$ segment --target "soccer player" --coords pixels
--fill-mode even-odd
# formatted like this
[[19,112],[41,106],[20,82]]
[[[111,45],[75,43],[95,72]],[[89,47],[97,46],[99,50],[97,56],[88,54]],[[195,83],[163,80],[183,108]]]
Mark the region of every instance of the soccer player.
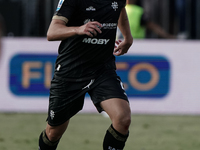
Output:
[[[131,112],[127,96],[122,85],[120,78],[116,75],[115,56],[126,54],[133,41],[130,31],[129,24],[125,9],[126,0],[60,0],[59,4],[50,24],[47,34],[48,41],[62,40],[58,50],[58,55],[54,75],[51,84],[49,100],[48,121],[46,128],[41,134],[39,138],[39,150],[55,150],[58,144],[60,139],[67,128],[70,118],[72,117],[82,109],[84,101],[84,96],[88,92],[98,112],[105,111],[109,116],[112,122],[105,135],[103,143],[103,150],[123,150],[124,146],[129,134],[129,128],[131,121]],[[117,41],[115,42],[117,25],[125,38],[123,41]]]

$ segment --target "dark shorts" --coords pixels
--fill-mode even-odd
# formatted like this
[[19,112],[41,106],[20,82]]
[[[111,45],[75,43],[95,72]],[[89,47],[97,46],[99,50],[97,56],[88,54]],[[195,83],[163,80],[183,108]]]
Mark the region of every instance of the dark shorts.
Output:
[[49,100],[48,120],[48,124],[52,126],[57,126],[62,124],[68,120],[82,109],[83,107],[85,95],[87,93],[90,95],[91,99],[99,112],[103,111],[100,105],[101,102],[108,99],[113,98],[120,98],[128,101],[126,94],[122,85],[121,79],[114,73],[115,74],[104,74],[95,79],[93,79],[85,81],[75,82],[67,81],[60,79],[58,79],[54,77],[51,83],[50,95]]

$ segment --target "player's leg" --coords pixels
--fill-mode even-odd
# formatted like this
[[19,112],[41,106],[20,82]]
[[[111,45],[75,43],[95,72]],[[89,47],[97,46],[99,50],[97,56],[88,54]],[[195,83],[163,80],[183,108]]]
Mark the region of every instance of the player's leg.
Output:
[[39,145],[40,149],[38,150],[56,150],[58,144],[60,139],[67,128],[67,127],[69,123],[69,119],[82,109],[83,105],[84,95],[81,95],[80,97],[73,101],[68,104],[65,109],[62,110],[58,112],[54,112],[49,111],[48,116],[48,123],[45,130],[42,132],[39,138]]
[[69,82],[53,78],[51,85],[49,101],[48,119],[47,117],[47,119],[48,123],[45,130],[42,132],[39,138],[39,150],[55,150],[58,144],[60,139],[67,128],[69,121],[69,119],[82,109],[84,101],[85,91],[82,90],[82,86],[83,87],[89,83],[82,83],[81,81],[82,84],[75,82]]
[[68,124],[69,124],[69,120],[67,121],[63,124],[58,126],[52,126],[48,124],[47,123],[46,130],[46,134],[49,140],[53,142],[58,141],[61,137],[67,128]]
[[103,109],[109,116],[112,122],[112,126],[119,132],[122,134],[126,135],[128,132],[129,126],[131,122],[131,111],[129,105],[129,103],[125,100],[117,98],[113,98],[104,101],[100,104]]
[[56,150],[58,144],[60,139],[67,128],[67,127],[69,123],[69,121],[66,121],[66,122],[58,126],[50,126],[48,123],[45,130],[43,131],[42,132],[39,138],[39,150]]
[[115,149],[118,150],[122,150],[128,137],[129,133],[129,126],[131,122],[131,113],[127,96],[122,85],[122,83],[120,79],[115,73],[103,76],[95,81],[93,86],[92,88],[89,92],[90,96],[98,111],[101,112],[102,110],[106,111],[110,118],[111,118],[112,124],[108,129],[105,136],[103,145],[104,149],[105,150],[111,150]]
[[109,150],[114,148],[117,149],[122,150],[124,147],[129,134],[129,128],[131,121],[131,113],[129,105],[129,103],[125,100],[117,98],[113,98],[104,101],[100,104],[102,108],[109,116],[112,122],[112,124],[108,129],[105,136],[103,146],[104,150]]

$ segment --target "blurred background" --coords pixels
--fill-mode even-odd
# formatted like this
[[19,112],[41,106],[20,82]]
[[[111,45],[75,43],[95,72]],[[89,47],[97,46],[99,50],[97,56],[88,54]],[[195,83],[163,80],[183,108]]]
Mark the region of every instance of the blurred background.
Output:
[[[132,112],[133,122],[130,129],[132,133],[127,144],[127,149],[142,150],[200,150],[200,130],[199,126],[200,122],[200,94],[199,90],[200,78],[200,0],[138,0],[136,3],[142,10],[139,17],[143,17],[141,25],[151,21],[150,28],[141,31],[145,31],[145,36],[140,40],[135,39],[132,46],[127,54],[116,58],[117,71],[123,82],[129,99]],[[46,39],[46,33],[52,17],[58,4],[58,0],[0,0],[0,110],[0,148],[2,150],[19,150],[26,149],[33,150],[37,149],[38,137],[45,126],[46,114],[48,106],[48,101],[50,82],[53,75],[55,61],[57,57],[57,51],[60,41],[48,42]],[[82,113],[73,119],[71,126],[63,140],[68,142],[61,142],[60,149],[67,149],[100,150],[101,141],[105,131],[110,123],[109,119],[98,115],[96,109],[87,95]],[[143,9],[145,15],[142,14]]]
[[[199,67],[200,61],[200,41],[200,0],[127,0],[126,8],[132,30],[134,27],[138,27],[133,30],[134,34],[139,30],[142,37],[135,38],[134,42],[127,55],[116,58],[117,72],[121,77],[130,100],[130,103],[134,113],[160,113],[191,114],[200,114],[199,101],[200,94],[197,90],[200,84],[200,71]],[[0,0],[0,24],[2,39],[0,35],[0,59],[0,68],[1,76],[0,83],[2,87],[1,91],[6,96],[7,102],[0,98],[0,111],[45,112],[47,108],[50,83],[53,74],[59,41],[49,42],[46,39],[46,34],[53,15],[58,4],[58,0]],[[97,112],[91,102],[86,100],[85,112]],[[134,1],[134,7],[127,8]],[[130,14],[135,7],[136,13]]]
[[[4,36],[17,36],[22,37],[26,36],[31,37],[42,37],[46,36],[46,32],[48,28],[50,22],[59,0],[0,0],[0,8],[1,20],[4,19],[5,26]],[[198,0],[141,0],[137,3],[144,8],[145,12],[148,13],[150,19],[162,27],[166,31],[171,34],[178,36],[179,38],[190,39],[200,39],[200,1]],[[147,32],[146,38],[159,38],[158,35],[148,31]]]

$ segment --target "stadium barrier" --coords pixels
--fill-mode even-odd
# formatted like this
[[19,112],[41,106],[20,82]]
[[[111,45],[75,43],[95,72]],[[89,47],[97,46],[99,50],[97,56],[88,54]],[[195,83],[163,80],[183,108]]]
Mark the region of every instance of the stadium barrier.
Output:
[[[119,74],[124,84],[125,89],[130,101],[130,105],[133,113],[144,114],[200,114],[200,93],[199,89],[200,83],[200,41],[184,40],[135,40],[132,46],[127,54],[116,58],[117,73]],[[57,49],[60,42],[49,42],[44,38],[4,38],[3,41],[2,54],[0,60],[0,70],[1,74],[0,83],[1,87],[0,112],[46,112],[48,105],[48,98],[50,83],[54,68],[54,63],[57,56]],[[82,111],[87,113],[96,112],[96,108],[93,105],[88,95],[87,94],[85,101],[84,107]]]

